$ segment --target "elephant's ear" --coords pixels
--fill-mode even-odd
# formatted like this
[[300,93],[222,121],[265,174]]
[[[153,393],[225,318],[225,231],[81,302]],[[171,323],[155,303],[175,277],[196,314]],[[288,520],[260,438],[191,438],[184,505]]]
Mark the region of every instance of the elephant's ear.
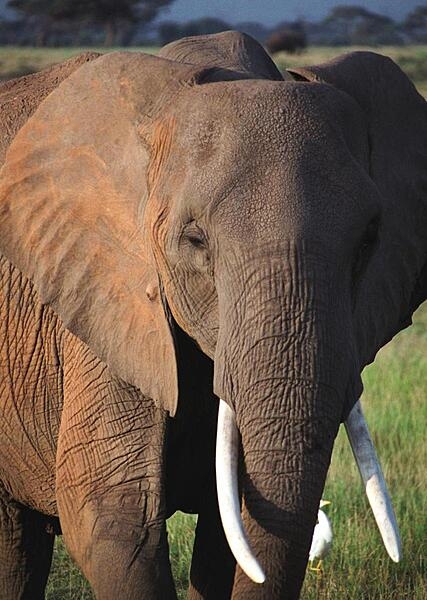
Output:
[[355,317],[362,366],[373,360],[377,351],[396,333],[411,323],[412,313],[427,296],[427,104],[400,68],[390,58],[367,52],[354,52],[318,66],[289,70],[297,80],[329,83],[353,97],[361,107],[365,116],[370,150],[369,173],[379,192],[381,205],[381,218],[377,246],[361,282],[356,300]]
[[160,127],[163,107],[176,91],[194,77],[194,68],[139,53],[114,53],[102,57],[81,67],[45,99],[11,144],[0,177],[0,251],[34,283],[42,302],[52,306],[69,330],[83,340],[115,373],[174,414],[177,400],[177,372],[173,340],[162,300],[162,292],[156,265],[151,249],[150,232],[146,226],[145,204],[168,146],[165,140],[157,140],[154,173],[149,171],[153,162],[149,143],[142,135],[153,136],[152,129],[165,137],[169,134],[167,125]]
[[[258,78],[282,81],[283,77],[268,54],[260,44],[249,35],[235,31],[227,31],[210,35],[187,37],[168,44],[160,50],[159,56],[183,63],[222,69],[240,73],[249,78]],[[221,79],[225,76],[223,72]]]
[[41,71],[0,83],[0,113],[2,117],[0,125],[0,164],[3,164],[7,148],[18,131],[34,112],[42,101],[63,81],[84,64],[94,60],[101,56],[98,52],[86,52],[73,57],[62,63],[53,65]]

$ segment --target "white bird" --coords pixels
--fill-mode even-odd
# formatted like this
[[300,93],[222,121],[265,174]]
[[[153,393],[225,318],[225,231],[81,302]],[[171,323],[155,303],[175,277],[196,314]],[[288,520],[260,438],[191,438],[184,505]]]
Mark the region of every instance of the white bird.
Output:
[[[322,508],[330,503],[331,501],[321,500],[318,512],[318,522],[314,529],[312,541],[309,556],[310,568],[318,572],[321,571],[322,562],[329,552],[332,545],[332,529],[330,521],[326,515],[321,509]],[[316,559],[318,561],[316,566],[313,564]]]

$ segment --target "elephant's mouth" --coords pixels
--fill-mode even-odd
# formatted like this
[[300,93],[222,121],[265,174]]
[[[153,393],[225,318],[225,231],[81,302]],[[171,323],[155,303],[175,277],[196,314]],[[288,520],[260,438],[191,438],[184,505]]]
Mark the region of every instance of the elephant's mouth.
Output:
[[[249,578],[256,583],[263,583],[265,579],[264,570],[253,554],[245,532],[241,516],[237,474],[239,450],[239,434],[234,413],[227,403],[220,399],[218,419],[216,454],[216,470],[218,501],[224,531],[231,550],[237,562]],[[391,500],[360,403],[356,402],[345,423],[347,433],[372,510],[388,554],[394,562],[399,562],[401,558],[400,536]]]

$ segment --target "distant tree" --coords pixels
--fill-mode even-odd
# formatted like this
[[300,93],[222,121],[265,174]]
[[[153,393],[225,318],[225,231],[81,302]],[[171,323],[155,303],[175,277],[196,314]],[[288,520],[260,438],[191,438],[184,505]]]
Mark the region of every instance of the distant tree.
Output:
[[35,18],[36,28],[35,26],[36,45],[39,46],[45,45],[48,34],[54,21],[60,18],[57,5],[62,3],[60,1],[40,0],[8,0],[7,7],[15,10],[21,13],[28,19]]
[[367,16],[358,23],[353,30],[351,36],[351,43],[354,44],[376,45],[387,44],[395,44],[400,42],[397,35],[396,28],[396,23],[391,19],[385,16],[374,13],[372,13],[368,16]]
[[409,37],[411,41],[427,43],[427,5],[420,5],[408,14],[402,25],[402,29]]
[[55,17],[57,13],[57,2],[48,0],[8,0],[7,7],[20,12],[28,16],[44,16]]
[[158,27],[159,39],[162,44],[166,44],[183,37],[212,34],[231,29],[231,25],[222,20],[212,17],[205,17],[200,19],[189,21],[185,23],[179,23],[171,21],[161,23]]
[[174,21],[164,21],[159,24],[157,29],[159,41],[161,45],[165,45],[178,39],[183,37],[183,28],[182,24]]
[[404,23],[407,27],[412,27],[416,28],[419,27],[423,27],[426,25],[427,17],[427,5],[419,5],[411,12],[407,16]]
[[163,8],[171,4],[173,0],[76,0],[66,0],[75,6],[79,5],[81,15],[91,22],[103,25],[105,30],[105,45],[109,46],[113,45],[116,38],[118,26],[124,22],[134,22],[139,21],[147,24],[153,20]]
[[124,23],[139,21],[147,23],[153,20],[162,9],[170,4],[174,0],[8,0],[8,6],[28,16],[37,16],[47,25],[58,20],[73,20],[96,25],[102,25],[105,33],[104,42],[106,46],[113,45],[117,34],[118,28]]
[[4,20],[0,15],[0,44],[3,45],[7,43],[7,33]]
[[271,29],[264,25],[260,23],[256,22],[239,22],[233,27],[238,31],[249,34],[261,43],[263,43],[271,33]]
[[394,21],[388,17],[371,11],[357,5],[341,5],[334,7],[323,23],[329,27],[335,39],[335,43],[348,44],[361,44],[374,45],[384,43],[397,43],[399,39],[396,32],[396,25]]
[[212,34],[231,29],[230,24],[220,19],[213,17],[204,17],[199,19],[193,20],[186,23],[183,28],[184,34],[185,36],[204,35]]
[[372,13],[366,9],[357,5],[338,5],[332,9],[327,19],[330,20],[341,19],[349,21],[352,21],[353,19],[364,18]]

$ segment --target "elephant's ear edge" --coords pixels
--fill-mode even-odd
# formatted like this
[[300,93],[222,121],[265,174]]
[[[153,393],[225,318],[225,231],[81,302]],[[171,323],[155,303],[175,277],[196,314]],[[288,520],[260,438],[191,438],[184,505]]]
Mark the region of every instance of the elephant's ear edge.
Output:
[[[348,94],[358,103],[365,115],[371,148],[370,165],[370,175],[378,188],[382,199],[383,227],[383,242],[387,247],[387,255],[384,260],[372,265],[361,288],[361,299],[356,316],[357,327],[364,327],[365,332],[358,341],[362,367],[373,360],[378,350],[401,330],[411,324],[413,313],[427,297],[427,244],[425,236],[427,225],[427,104],[410,80],[390,58],[375,53],[359,51],[345,54],[320,65],[287,69],[296,81],[316,82],[329,84]],[[375,298],[376,307],[371,306]]]

